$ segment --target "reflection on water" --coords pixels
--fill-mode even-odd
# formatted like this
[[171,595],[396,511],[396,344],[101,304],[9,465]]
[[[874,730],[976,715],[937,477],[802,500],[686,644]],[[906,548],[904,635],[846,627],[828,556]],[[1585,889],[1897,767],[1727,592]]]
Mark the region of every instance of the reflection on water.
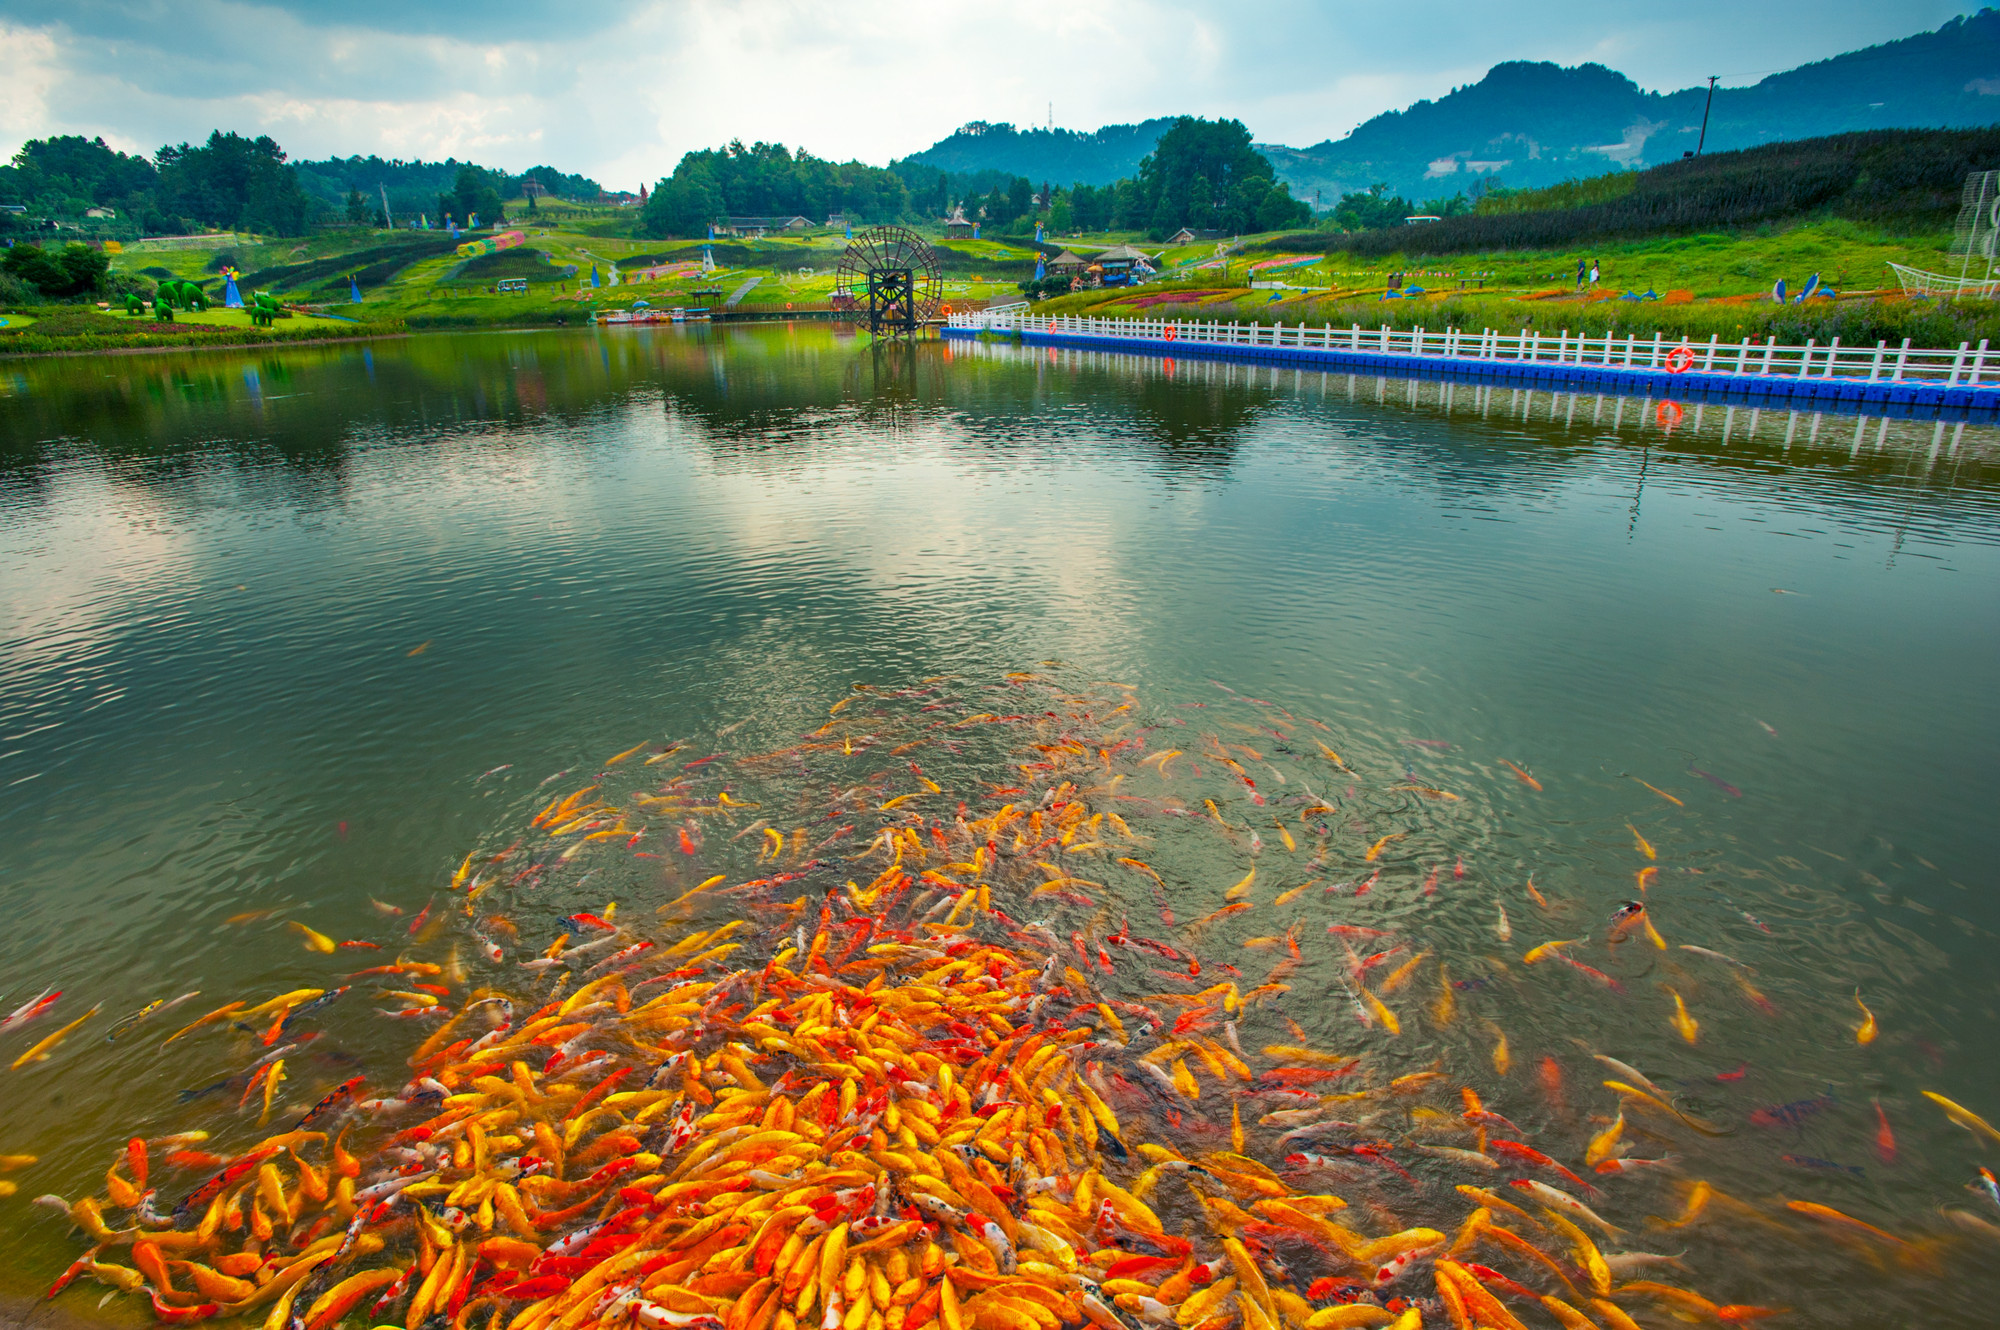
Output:
[[[986,677],[1046,658],[1190,703],[1227,686],[1325,719],[1364,778],[1453,791],[1422,857],[1389,871],[1423,944],[1451,954],[1475,1020],[1412,1034],[1402,1056],[1483,1065],[1504,1028],[1518,1064],[1499,1093],[1535,1114],[1538,1059],[1565,1059],[1576,1131],[1613,1104],[1576,1065],[1582,1038],[1738,1129],[1720,1142],[1672,1141],[1714,1185],[1750,1203],[1816,1199],[1903,1233],[1944,1231],[1983,1152],[1917,1093],[1928,1088],[2000,1118],[1990,865],[1999,532],[1992,429],[1648,402],[996,346],[860,346],[822,328],[444,336],[272,353],[16,362],[0,374],[0,879],[13,924],[0,939],[5,1009],[54,984],[72,1016],[101,1001],[110,1018],[197,987],[220,1002],[348,968],[302,951],[282,920],[396,947],[370,897],[420,909],[467,851],[547,802],[538,782],[639,741],[735,725],[770,747],[815,725],[811,703],[861,680]],[[219,1096],[176,1102],[250,1061],[241,1048],[94,1037],[88,1027],[49,1061],[12,1075],[0,1151],[42,1156],[0,1208],[10,1287],[27,1290],[74,1256],[62,1224],[24,1199],[86,1190],[126,1133],[250,1129]],[[1744,1300],[1803,1303],[1815,1281],[1866,1295],[1816,1302],[1813,1324],[1864,1324],[1899,1299],[1940,1323],[1977,1323],[1978,1247],[1954,1248],[1950,1279],[1926,1285],[1855,1250],[1771,1241],[1749,1263]],[[295,1077],[299,1102],[353,1071],[399,1065],[407,1036],[360,1004],[338,1016]],[[1620,1005],[1520,955],[1540,941],[1587,936],[1630,994]],[[1603,949],[1606,920],[1645,867],[1666,953]],[[1752,1109],[1817,1096],[1831,1083],[1835,1102],[1795,1133],[1752,1128]],[[1772,1015],[1686,942],[1745,961]],[[1669,984],[1703,1022],[1693,1047],[1667,1025]],[[1637,1215],[1672,1208],[1671,1179],[1635,1183]],[[1874,1099],[1896,1128],[1900,1163],[1876,1159]],[[1882,1024],[1875,1044],[1853,1043],[1857,987]],[[1708,1264],[1756,1227],[1699,1235]],[[1297,1017],[1337,1041],[1344,1006]],[[1321,937],[1330,906],[1301,904],[1302,935]],[[51,1025],[0,1035],[8,1062]],[[1336,826],[1334,844],[1359,866],[1364,833]],[[1785,1154],[1863,1167],[1863,1175],[1785,1163]],[[1632,1246],[1673,1252],[1675,1235],[1638,1234]]]

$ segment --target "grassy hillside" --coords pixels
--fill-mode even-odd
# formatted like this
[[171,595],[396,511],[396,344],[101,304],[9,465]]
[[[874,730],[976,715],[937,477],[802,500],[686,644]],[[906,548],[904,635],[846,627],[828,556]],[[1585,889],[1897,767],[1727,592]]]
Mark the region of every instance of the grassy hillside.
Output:
[[1278,237],[1268,247],[1379,256],[1397,252],[1445,255],[1514,249],[1558,250],[1599,245],[1611,240],[1719,231],[1814,217],[1861,221],[1911,234],[1950,227],[1968,172],[2000,167],[2000,127],[1976,130],[1879,131],[1800,141],[1675,161],[1621,178],[1619,191],[1593,199],[1594,185],[1582,184],[1515,197],[1526,210],[1482,212],[1435,222],[1338,235],[1305,233]]

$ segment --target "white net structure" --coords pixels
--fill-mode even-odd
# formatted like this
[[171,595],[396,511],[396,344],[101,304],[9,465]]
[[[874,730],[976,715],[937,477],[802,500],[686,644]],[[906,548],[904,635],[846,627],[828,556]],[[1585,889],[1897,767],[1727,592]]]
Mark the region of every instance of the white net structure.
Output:
[[1958,259],[1957,274],[1936,273],[1895,263],[1889,264],[1903,290],[1908,294],[1944,298],[1993,298],[2000,295],[2000,277],[1995,276],[1996,257],[2000,257],[2000,170],[1968,173],[1949,253]]

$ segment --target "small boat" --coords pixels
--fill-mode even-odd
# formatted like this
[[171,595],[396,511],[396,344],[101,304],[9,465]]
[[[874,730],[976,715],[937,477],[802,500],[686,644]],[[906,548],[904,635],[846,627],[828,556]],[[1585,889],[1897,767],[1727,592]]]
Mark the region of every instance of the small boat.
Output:
[[668,311],[647,308],[641,309],[634,309],[608,312],[599,319],[601,323],[614,325],[637,324],[650,324],[673,321]]

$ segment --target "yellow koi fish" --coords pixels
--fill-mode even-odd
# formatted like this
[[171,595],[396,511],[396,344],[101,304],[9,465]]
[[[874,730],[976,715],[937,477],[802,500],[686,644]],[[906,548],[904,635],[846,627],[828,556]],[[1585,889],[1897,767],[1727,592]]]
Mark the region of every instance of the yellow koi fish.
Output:
[[1311,887],[1318,884],[1322,879],[1314,878],[1299,886],[1285,891],[1275,898],[1274,905],[1279,906],[1287,905],[1304,893]]
[[1586,1164],[1594,1167],[1599,1163],[1614,1156],[1618,1150],[1625,1125],[1622,1108],[1610,1126],[1592,1138],[1586,1150],[1585,1157]]
[[1689,1013],[1683,1000],[1678,992],[1669,986],[1666,991],[1673,997],[1676,1011],[1670,1022],[1683,1039],[1692,1046],[1698,1040],[1699,1024]]
[[1247,895],[1256,878],[1256,869],[1254,864],[1248,875],[1227,890],[1225,897],[1225,901],[1236,901]]
[[1636,850],[1644,855],[1647,859],[1652,860],[1657,858],[1655,850],[1633,825],[1628,823],[1628,830],[1632,831]]
[[79,1017],[31,1047],[12,1063],[10,1070],[19,1070],[32,1063],[47,1060],[49,1051],[56,1047],[75,1029],[96,1014],[101,1008],[101,1002]]
[[1441,963],[1439,968],[1440,992],[1431,1009],[1431,1016],[1437,1025],[1448,1025],[1454,1020],[1456,1007],[1455,994],[1449,975],[1448,963]]
[[1861,999],[1857,988],[1855,995],[1855,1001],[1865,1017],[1863,1023],[1855,1029],[1857,1043],[1864,1046],[1874,1042],[1878,1032],[1876,1020],[1873,1014]]
[[332,954],[336,949],[336,943],[329,937],[297,921],[288,921],[288,927],[298,931],[305,939],[306,949],[323,954]]
[[1677,806],[1684,806],[1683,801],[1641,779],[1634,777],[1636,781],[1660,797]]
[[1393,1035],[1400,1035],[1400,1022],[1392,1011],[1364,986],[1359,986],[1360,991],[1365,1000],[1372,1015]]
[[1373,843],[1364,855],[1364,861],[1373,863],[1379,856],[1384,847],[1391,841],[1405,837],[1408,833],[1393,833],[1384,836]]
[[1392,993],[1406,982],[1421,963],[1429,957],[1430,951],[1423,951],[1404,962],[1386,976],[1379,985],[1379,991],[1384,994]]
[[1983,1118],[1951,1100],[1925,1089],[1924,1096],[1940,1106],[1952,1122],[1978,1135],[1983,1135],[2000,1145],[2000,1133]]

